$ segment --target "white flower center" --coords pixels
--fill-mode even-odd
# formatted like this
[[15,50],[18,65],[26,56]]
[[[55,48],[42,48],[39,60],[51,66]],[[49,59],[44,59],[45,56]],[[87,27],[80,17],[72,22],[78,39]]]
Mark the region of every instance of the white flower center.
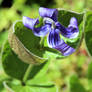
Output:
[[55,26],[55,22],[50,18],[45,17],[43,20],[43,23],[46,24],[46,23],[51,24],[51,28],[53,29],[57,26]]

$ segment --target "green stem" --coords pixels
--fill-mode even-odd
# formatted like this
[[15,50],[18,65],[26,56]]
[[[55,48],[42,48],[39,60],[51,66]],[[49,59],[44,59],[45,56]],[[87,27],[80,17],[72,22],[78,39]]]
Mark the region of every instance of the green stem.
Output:
[[42,37],[40,43],[41,49],[43,47],[44,43],[44,37]]
[[26,82],[31,71],[33,66],[34,65],[30,64],[27,69],[27,71],[26,71],[23,79],[23,83],[25,83]]

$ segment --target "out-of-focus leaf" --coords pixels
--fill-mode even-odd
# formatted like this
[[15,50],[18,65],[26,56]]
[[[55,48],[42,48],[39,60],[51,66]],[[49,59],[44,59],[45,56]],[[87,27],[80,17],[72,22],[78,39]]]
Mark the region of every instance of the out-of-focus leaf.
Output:
[[90,63],[88,66],[87,75],[89,87],[92,91],[92,62],[90,62]]
[[78,62],[77,63],[78,67],[80,67],[81,68],[86,61],[86,59],[87,57],[83,55],[79,55],[81,56],[78,56],[77,60]]
[[[8,32],[6,31],[2,32],[0,32],[0,63],[1,61],[1,55],[2,47],[4,42],[8,37]],[[0,64],[0,69],[2,69],[1,62]]]
[[85,41],[87,50],[90,56],[92,56],[92,11],[87,11],[85,14],[85,27],[84,25],[85,29]]
[[0,48],[3,43],[5,39],[6,40],[8,37],[8,32],[6,31],[2,32],[0,32]]
[[0,74],[0,92],[6,92],[5,87],[4,89],[3,81],[8,81],[12,79],[10,78],[4,74]]
[[[53,83],[47,81],[49,80],[47,78],[43,76],[43,78],[38,79],[40,80],[37,79],[29,80],[25,86],[21,85],[21,83],[19,82],[14,81],[16,82],[12,81],[13,82],[4,82],[4,87],[5,85],[6,90],[9,90],[9,92],[15,91],[13,92],[58,92],[58,90]],[[11,90],[12,90],[12,91],[11,91]]]
[[0,32],[4,29],[8,29],[11,25],[16,19],[20,19],[20,16],[17,14],[15,9],[13,8],[8,9],[10,8],[4,8],[6,9],[0,9]]
[[86,90],[80,82],[77,76],[74,75],[70,77],[69,84],[69,88],[70,92],[88,92]]
[[92,62],[90,62],[90,64],[88,66],[87,76],[89,80],[92,80]]

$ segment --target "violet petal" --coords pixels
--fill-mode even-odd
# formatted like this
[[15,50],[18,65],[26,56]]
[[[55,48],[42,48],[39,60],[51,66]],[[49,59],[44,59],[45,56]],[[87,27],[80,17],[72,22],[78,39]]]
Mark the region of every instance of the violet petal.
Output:
[[59,31],[58,29],[52,29],[49,34],[47,40],[47,42],[49,47],[53,48],[58,44],[60,40]]
[[56,47],[53,47],[58,50],[65,56],[67,56],[73,53],[74,51],[75,53],[75,49],[66,44],[62,38],[61,41]]
[[41,17],[48,17],[52,19],[56,22],[57,20],[58,10],[56,9],[52,9],[41,7],[39,9],[39,13]]
[[23,22],[24,26],[32,30],[34,34],[35,35],[39,37],[44,37],[51,29],[51,25],[47,24],[46,24],[41,27],[36,28],[35,26],[39,23],[39,19],[38,18],[36,19],[32,19],[28,17],[23,16]]
[[23,17],[23,22],[24,26],[32,30],[34,29],[35,25],[39,23],[39,19],[38,18],[34,19],[24,16]]
[[56,24],[56,28],[58,28],[63,36],[71,39],[75,38],[79,35],[79,31],[77,21],[77,19],[73,17],[70,19],[70,23],[67,29],[66,27],[65,27],[58,22],[54,23]]
[[43,26],[38,28],[34,28],[33,32],[35,36],[42,37],[43,37],[47,34],[49,34],[47,33],[51,31],[51,26],[49,25],[45,25]]

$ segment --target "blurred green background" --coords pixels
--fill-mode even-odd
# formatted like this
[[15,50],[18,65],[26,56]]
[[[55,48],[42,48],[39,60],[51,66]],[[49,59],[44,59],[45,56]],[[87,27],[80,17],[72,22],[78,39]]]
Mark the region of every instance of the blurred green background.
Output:
[[[41,6],[49,8],[63,8],[68,10],[72,10],[78,12],[82,12],[86,9],[91,10],[92,8],[92,0],[0,0],[0,53],[1,51],[2,45],[5,39],[7,39],[8,33],[8,31],[11,27],[14,21],[23,19],[22,18],[22,16],[27,16],[33,18],[39,16],[38,11],[39,7]],[[84,91],[71,91],[69,88],[71,83],[74,83],[74,82],[73,81],[77,79],[78,80],[80,84],[82,84],[85,89],[89,91],[87,92],[92,92],[92,88],[88,85],[92,85],[92,84],[89,84],[88,79],[89,81],[88,73],[91,72],[92,68],[89,72],[88,68],[89,69],[88,67],[92,66],[91,60],[87,53],[85,45],[85,42],[83,41],[81,46],[79,50],[77,51],[72,55],[67,58],[60,60],[53,60],[52,58],[47,75],[49,80],[53,81],[59,88],[60,90],[60,92],[82,92]],[[3,84],[1,84],[3,80],[7,78],[7,76],[4,72],[2,68],[1,61],[0,62],[0,89],[2,85]],[[78,85],[75,83],[77,86],[79,85],[78,83]],[[81,90],[81,88],[79,89]]]

